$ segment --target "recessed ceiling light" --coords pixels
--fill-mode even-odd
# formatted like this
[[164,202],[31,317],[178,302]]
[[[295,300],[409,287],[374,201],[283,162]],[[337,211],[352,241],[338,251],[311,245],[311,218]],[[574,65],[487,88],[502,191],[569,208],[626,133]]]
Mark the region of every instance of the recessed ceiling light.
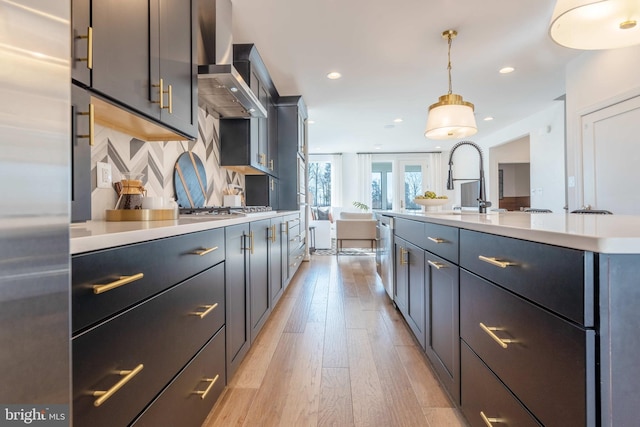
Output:
[[237,87],[230,87],[229,89],[230,91],[235,93],[236,91],[237,93],[238,89]]
[[441,146],[435,146],[435,149],[441,149]]
[[376,150],[381,150],[381,146],[379,145],[375,145],[374,148]]
[[492,116],[488,116],[483,119],[485,121],[492,121],[494,118]]
[[394,121],[395,123],[399,123],[403,122],[403,119],[401,118],[398,118],[394,119]]
[[501,74],[507,74],[512,72],[516,70],[514,69],[516,68],[508,66],[500,69],[499,72]]
[[315,121],[313,120],[308,120],[307,123],[310,124],[315,124]]
[[343,76],[338,72],[331,72],[327,74],[327,78],[334,80],[337,79],[341,78]]

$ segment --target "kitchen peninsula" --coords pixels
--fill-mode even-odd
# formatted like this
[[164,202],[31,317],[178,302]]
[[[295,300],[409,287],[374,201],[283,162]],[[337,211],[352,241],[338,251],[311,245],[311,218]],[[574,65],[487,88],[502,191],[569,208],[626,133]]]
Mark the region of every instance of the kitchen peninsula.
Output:
[[637,277],[640,273],[640,217],[617,215],[533,214],[518,212],[481,214],[468,212],[378,212],[394,218],[395,285],[394,301],[430,360],[442,383],[473,427],[503,422],[513,425],[577,425],[594,426],[633,425],[639,417],[640,388],[635,380],[640,374],[637,355],[640,350],[640,317],[637,310],[640,294]]

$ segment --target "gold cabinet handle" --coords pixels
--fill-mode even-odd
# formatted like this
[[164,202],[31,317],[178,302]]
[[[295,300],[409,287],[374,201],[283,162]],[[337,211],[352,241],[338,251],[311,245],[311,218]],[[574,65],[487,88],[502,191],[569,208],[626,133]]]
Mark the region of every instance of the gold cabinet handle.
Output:
[[269,161],[269,168],[272,172],[274,169],[274,160],[272,159],[270,160]]
[[270,228],[271,232],[271,241],[272,243],[276,243],[276,225],[274,224],[272,224]]
[[[270,185],[271,191],[274,191],[275,189],[275,180],[271,178],[270,181]],[[271,167],[269,168],[272,170],[274,170]]]
[[437,269],[445,268],[446,266],[445,264],[441,263],[435,261],[427,260],[427,263],[433,267]]
[[502,421],[501,419],[497,418],[489,418],[485,415],[483,411],[482,412],[481,410],[480,415],[482,419],[485,423],[487,427],[493,427],[493,423],[501,423]]
[[252,230],[249,234],[250,243],[250,247],[247,249],[249,249],[251,254],[254,254],[254,234]]
[[502,329],[495,327],[487,327],[484,323],[480,322],[479,325],[490,337],[504,349],[508,348],[508,344],[511,343],[516,343],[517,341],[516,340],[508,339],[502,339],[497,336],[493,331],[498,331],[502,330]]
[[200,395],[201,399],[204,400],[217,381],[219,377],[219,375],[217,375],[213,378],[206,378],[202,380],[210,383],[204,391],[195,391],[194,394],[199,395]]
[[190,314],[197,316],[198,316],[202,319],[205,317],[217,307],[220,304],[216,303],[212,305],[204,305],[201,307],[205,308],[205,311],[199,312],[194,312]]
[[106,391],[95,391],[91,392],[91,395],[99,398],[94,401],[94,407],[99,407],[110,398],[114,394],[134,377],[144,368],[144,364],[139,364],[132,370],[124,370],[118,371],[115,373],[123,377],[116,384]]
[[170,107],[164,105],[164,94],[169,92],[169,90],[165,91],[164,88],[164,82],[162,78],[159,79],[159,84],[152,84],[152,87],[157,88],[159,88],[158,99],[159,97],[158,101],[152,101],[152,103],[157,104],[159,104],[160,109],[166,109]]
[[169,83],[167,91],[168,99],[168,107],[164,107],[168,109],[169,114],[173,114],[172,104],[172,85],[170,84]]
[[218,249],[220,247],[216,246],[215,247],[202,249],[197,251],[193,252],[193,254],[201,256],[203,256],[212,252]]
[[144,277],[144,273],[139,273],[131,276],[122,276],[117,280],[113,282],[107,284],[99,285],[93,285],[93,294],[100,294],[114,289],[141,279]]
[[86,61],[88,70],[93,68],[93,34],[92,27],[89,26],[87,29],[87,35],[81,35],[77,36],[77,39],[87,39],[87,56],[82,58],[75,59],[79,62]]
[[506,268],[509,266],[517,265],[516,264],[511,262],[505,261],[501,261],[497,259],[494,257],[487,257],[480,255],[478,257],[480,260],[488,263],[501,268]]
[[400,265],[406,265],[408,264],[408,260],[405,260],[405,254],[408,254],[409,252],[409,251],[401,247],[400,250]]
[[440,238],[428,237],[428,241],[429,240],[437,244],[441,243],[445,243],[447,241],[444,239]]
[[80,116],[88,116],[89,124],[89,134],[82,134],[76,135],[76,138],[89,138],[89,145],[92,146],[94,145],[94,141],[95,129],[94,125],[95,123],[95,109],[93,104],[89,104],[89,108],[87,112],[78,112],[77,114]]

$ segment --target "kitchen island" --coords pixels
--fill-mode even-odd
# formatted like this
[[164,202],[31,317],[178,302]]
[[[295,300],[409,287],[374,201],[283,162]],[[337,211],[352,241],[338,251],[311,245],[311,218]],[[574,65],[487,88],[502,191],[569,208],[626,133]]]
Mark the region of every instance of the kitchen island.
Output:
[[640,351],[640,316],[636,308],[640,302],[640,217],[615,215],[443,212],[379,212],[395,219],[395,277],[394,300],[453,400],[458,403],[471,425],[484,426],[499,422],[511,425],[565,425],[608,426],[633,425],[640,417],[640,388],[635,380],[640,374],[637,355]]

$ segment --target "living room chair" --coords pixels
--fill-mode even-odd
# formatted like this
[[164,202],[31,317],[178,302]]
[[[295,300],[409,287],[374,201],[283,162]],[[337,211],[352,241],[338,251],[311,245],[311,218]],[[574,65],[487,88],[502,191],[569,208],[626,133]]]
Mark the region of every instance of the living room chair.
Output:
[[375,250],[377,237],[376,228],[377,223],[372,214],[358,214],[342,212],[340,219],[336,220],[336,258],[345,246],[345,242],[349,248],[361,248],[369,246],[373,252]]

